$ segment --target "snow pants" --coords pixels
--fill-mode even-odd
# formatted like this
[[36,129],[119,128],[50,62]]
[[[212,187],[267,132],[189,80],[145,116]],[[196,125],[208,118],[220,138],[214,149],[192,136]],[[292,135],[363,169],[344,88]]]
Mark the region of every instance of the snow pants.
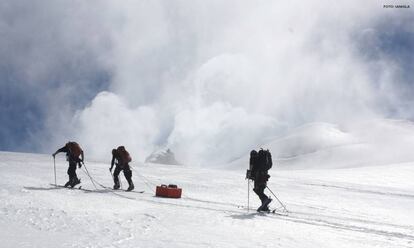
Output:
[[123,172],[125,177],[128,182],[129,185],[132,185],[132,172],[130,169],[129,165],[128,164],[123,166],[117,165],[114,171],[113,177],[115,186],[116,185],[119,185],[119,175],[122,170]]
[[267,185],[268,176],[267,173],[258,172],[255,177],[254,185],[254,189],[253,190],[258,196],[262,203],[262,205],[269,199],[267,195],[264,194],[264,191]]
[[69,160],[69,167],[67,171],[67,173],[69,177],[69,182],[72,182],[70,183],[77,181],[78,179],[76,172],[76,170],[77,162],[73,160]]

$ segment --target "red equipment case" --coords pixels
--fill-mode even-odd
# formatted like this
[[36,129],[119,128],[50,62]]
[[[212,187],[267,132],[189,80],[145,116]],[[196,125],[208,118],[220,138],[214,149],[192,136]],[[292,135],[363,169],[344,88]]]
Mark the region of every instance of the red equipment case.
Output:
[[181,198],[182,190],[182,189],[174,185],[170,185],[168,186],[166,185],[156,186],[156,196],[160,197],[177,198]]

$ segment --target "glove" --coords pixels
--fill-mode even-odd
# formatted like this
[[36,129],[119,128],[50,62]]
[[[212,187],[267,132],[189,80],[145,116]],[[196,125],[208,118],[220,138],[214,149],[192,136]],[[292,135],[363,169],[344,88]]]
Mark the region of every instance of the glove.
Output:
[[56,154],[57,153],[53,153],[52,155],[54,159],[56,155]]
[[110,167],[109,170],[112,174],[112,167]]
[[78,168],[81,168],[82,167],[82,163],[80,161],[78,164]]

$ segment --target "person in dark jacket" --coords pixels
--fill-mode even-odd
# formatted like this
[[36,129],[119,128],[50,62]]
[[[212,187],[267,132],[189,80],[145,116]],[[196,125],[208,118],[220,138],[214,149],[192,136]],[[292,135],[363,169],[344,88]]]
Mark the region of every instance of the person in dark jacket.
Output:
[[113,176],[114,184],[113,189],[116,189],[115,190],[120,188],[119,175],[122,170],[129,185],[127,191],[131,191],[134,189],[134,185],[132,181],[132,172],[130,168],[129,163],[131,160],[131,158],[129,154],[126,150],[124,146],[120,146],[116,149],[112,149],[112,157],[110,171],[112,174],[112,169],[115,164],[115,168]]
[[79,145],[75,142],[69,142],[65,144],[65,146],[59,149],[54,153],[51,155],[55,158],[56,155],[61,152],[65,152],[66,154],[66,158],[69,163],[69,167],[68,168],[67,173],[69,177],[69,181],[65,184],[65,187],[69,187],[67,186],[73,187],[78,184],[80,183],[80,181],[76,173],[76,166],[78,165],[80,169],[82,165],[81,163],[84,161],[84,155],[83,151]]
[[256,211],[269,211],[268,205],[273,200],[265,194],[264,195],[264,191],[267,186],[267,182],[270,177],[268,174],[269,164],[268,159],[270,159],[270,169],[271,167],[271,157],[266,159],[266,155],[264,154],[264,150],[260,150],[259,152],[252,150],[250,154],[250,173],[251,177],[249,178],[254,180],[254,187],[253,191],[257,194],[262,204]]

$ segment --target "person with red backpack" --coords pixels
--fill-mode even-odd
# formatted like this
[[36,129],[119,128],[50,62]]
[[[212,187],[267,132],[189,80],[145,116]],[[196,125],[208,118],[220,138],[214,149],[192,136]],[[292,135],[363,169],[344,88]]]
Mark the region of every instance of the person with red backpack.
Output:
[[131,158],[130,154],[126,150],[124,146],[120,146],[116,149],[112,149],[112,157],[110,171],[112,174],[112,169],[115,163],[115,165],[116,165],[113,176],[114,184],[113,189],[116,189],[115,190],[120,188],[119,175],[122,170],[129,185],[127,191],[131,191],[134,189],[134,185],[132,181],[132,172],[129,165],[129,162],[131,162]]
[[81,163],[84,161],[84,153],[78,143],[69,141],[71,142],[66,143],[65,146],[59,149],[54,153],[51,155],[55,158],[56,154],[60,153],[61,152],[65,152],[66,154],[66,158],[69,163],[69,167],[67,173],[69,177],[69,181],[65,184],[65,188],[69,186],[73,188],[76,185],[80,183],[80,179],[77,177],[76,170],[76,168],[77,164],[80,169],[82,165]]

